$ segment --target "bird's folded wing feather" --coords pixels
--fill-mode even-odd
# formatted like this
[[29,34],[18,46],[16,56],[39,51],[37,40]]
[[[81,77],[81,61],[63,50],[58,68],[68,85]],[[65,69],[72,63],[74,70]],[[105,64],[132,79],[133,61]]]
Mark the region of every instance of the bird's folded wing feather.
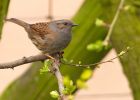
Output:
[[48,23],[38,23],[34,24],[31,24],[30,27],[32,30],[35,36],[36,35],[37,35],[41,37],[42,38],[46,37],[44,36],[46,35],[51,33],[51,32],[48,27]]

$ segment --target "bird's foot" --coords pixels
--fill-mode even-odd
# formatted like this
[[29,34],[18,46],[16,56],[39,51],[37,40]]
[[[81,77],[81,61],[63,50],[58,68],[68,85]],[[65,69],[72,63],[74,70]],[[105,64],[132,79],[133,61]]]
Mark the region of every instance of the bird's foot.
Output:
[[48,54],[44,54],[50,59],[54,60],[56,59],[52,56]]
[[58,52],[59,57],[62,58],[63,58],[64,51],[59,51],[61,52]]

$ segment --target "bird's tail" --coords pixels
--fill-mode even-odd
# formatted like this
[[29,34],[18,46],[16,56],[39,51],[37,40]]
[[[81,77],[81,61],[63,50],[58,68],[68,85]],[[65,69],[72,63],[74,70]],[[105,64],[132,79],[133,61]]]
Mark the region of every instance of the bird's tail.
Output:
[[21,20],[15,18],[11,18],[9,19],[5,19],[5,21],[13,22],[14,23],[19,25],[25,28],[28,28],[29,26],[29,24]]

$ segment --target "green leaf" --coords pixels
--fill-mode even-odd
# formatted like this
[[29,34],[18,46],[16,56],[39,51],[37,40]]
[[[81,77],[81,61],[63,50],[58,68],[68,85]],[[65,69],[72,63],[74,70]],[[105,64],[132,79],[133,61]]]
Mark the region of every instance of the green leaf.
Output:
[[63,79],[63,82],[65,86],[69,86],[70,85],[70,81],[71,81],[69,77],[67,76],[66,75]]
[[76,86],[72,85],[68,87],[66,87],[63,91],[63,93],[66,95],[70,95],[76,90]]
[[74,95],[69,95],[68,98],[68,100],[74,100]]
[[71,81],[70,78],[67,76],[65,76],[63,80],[64,82],[65,88],[63,92],[65,93],[63,94],[71,94],[75,91],[76,87],[73,83],[72,79]]
[[91,51],[95,51],[98,52],[102,51],[105,46],[104,45],[102,40],[98,40],[94,43],[88,44],[87,46],[87,50]]
[[50,72],[50,69],[49,69],[52,65],[52,61],[48,59],[44,61],[44,65],[40,70],[40,74],[47,73],[45,72]]
[[89,80],[87,79],[91,78],[92,74],[92,70],[90,69],[85,69],[81,75],[80,79],[83,80]]
[[79,79],[76,81],[77,88],[82,89],[83,88],[87,88],[86,81]]
[[55,98],[59,98],[59,93],[55,90],[56,91],[51,91],[50,93],[51,97],[57,99]]
[[95,25],[98,26],[104,26],[105,24],[106,23],[102,20],[98,18],[97,18],[95,22]]
[[126,11],[130,10],[131,9],[131,5],[125,5],[123,9]]

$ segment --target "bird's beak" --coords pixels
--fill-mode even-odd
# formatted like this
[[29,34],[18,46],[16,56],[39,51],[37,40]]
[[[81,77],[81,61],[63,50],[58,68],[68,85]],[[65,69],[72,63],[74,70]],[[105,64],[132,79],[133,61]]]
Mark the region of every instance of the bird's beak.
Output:
[[73,24],[72,27],[78,26],[78,24]]

